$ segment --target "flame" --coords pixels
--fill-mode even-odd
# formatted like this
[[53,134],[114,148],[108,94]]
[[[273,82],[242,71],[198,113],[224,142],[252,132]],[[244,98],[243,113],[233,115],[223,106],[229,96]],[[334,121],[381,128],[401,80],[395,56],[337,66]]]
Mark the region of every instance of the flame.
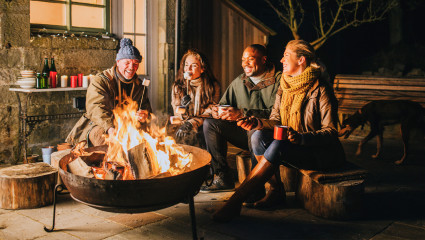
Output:
[[[129,180],[134,179],[129,162],[128,150],[141,144],[145,144],[148,157],[150,160],[150,173],[154,176],[164,173],[168,173],[171,175],[175,175],[183,173],[186,167],[190,166],[192,159],[192,154],[185,152],[183,148],[177,145],[175,141],[172,137],[166,136],[166,128],[159,128],[154,122],[156,121],[150,121],[149,128],[141,130],[142,125],[137,119],[136,113],[139,105],[128,97],[123,103],[122,107],[118,107],[113,110],[114,118],[114,124],[116,131],[115,135],[108,136],[106,139],[109,147],[103,164],[103,168],[92,168],[96,178],[105,179],[108,170],[113,166],[118,169],[123,169],[120,173],[123,180]],[[152,113],[152,120],[157,119]]]

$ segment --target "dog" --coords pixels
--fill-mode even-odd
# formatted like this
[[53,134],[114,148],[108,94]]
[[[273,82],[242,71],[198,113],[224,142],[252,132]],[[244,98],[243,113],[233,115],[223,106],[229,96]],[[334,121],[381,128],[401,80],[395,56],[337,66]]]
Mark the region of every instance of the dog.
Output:
[[399,165],[403,163],[408,154],[409,147],[408,143],[410,135],[410,130],[413,128],[420,128],[425,137],[425,119],[424,121],[425,110],[419,103],[407,100],[377,100],[368,103],[342,122],[341,129],[339,132],[340,137],[348,138],[353,131],[359,126],[363,126],[366,122],[370,124],[370,133],[363,139],[360,142],[357,149],[356,156],[360,155],[362,150],[362,146],[375,136],[377,136],[377,153],[371,156],[376,159],[380,156],[382,147],[384,126],[399,123],[401,124],[400,128],[404,149],[404,154],[400,160],[395,161],[395,164]]

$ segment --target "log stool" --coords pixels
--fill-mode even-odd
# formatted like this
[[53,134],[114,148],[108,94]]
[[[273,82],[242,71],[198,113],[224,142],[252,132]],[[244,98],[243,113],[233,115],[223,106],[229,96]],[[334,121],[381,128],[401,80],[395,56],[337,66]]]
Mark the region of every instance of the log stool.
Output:
[[249,174],[251,171],[251,165],[252,167],[250,152],[248,151],[242,151],[237,154],[236,155],[236,163],[238,175],[238,179],[239,183],[242,183]]
[[50,166],[48,163],[33,163],[18,165],[1,169],[0,170],[0,208],[7,209],[17,209],[34,208],[48,205],[53,203],[53,199],[55,183],[57,176],[57,170]]
[[298,187],[296,191],[297,199],[302,203],[304,208],[312,214],[323,218],[345,220],[358,218],[362,214],[364,189],[364,181],[367,174],[367,170],[361,168],[351,163],[347,162],[344,167],[336,171],[323,172],[308,170],[299,170]]

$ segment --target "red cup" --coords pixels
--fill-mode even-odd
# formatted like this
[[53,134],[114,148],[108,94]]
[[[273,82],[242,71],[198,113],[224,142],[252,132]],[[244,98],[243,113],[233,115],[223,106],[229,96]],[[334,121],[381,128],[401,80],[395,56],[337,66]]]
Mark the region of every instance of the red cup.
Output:
[[288,136],[288,126],[279,125],[275,125],[274,128],[274,134],[273,136],[275,140],[287,140]]
[[51,76],[49,76],[50,82],[49,82],[50,84],[50,88],[56,88],[56,80],[57,72],[51,71],[49,75]]
[[83,81],[83,74],[81,73],[79,74],[78,75],[78,87],[82,87]]
[[71,88],[76,88],[77,86],[77,76],[71,76],[70,78]]

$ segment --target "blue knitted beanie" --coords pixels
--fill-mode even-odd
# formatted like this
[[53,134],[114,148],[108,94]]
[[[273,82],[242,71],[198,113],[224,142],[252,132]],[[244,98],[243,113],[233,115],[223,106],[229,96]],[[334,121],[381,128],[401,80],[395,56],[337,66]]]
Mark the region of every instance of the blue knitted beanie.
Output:
[[117,54],[116,59],[117,61],[123,59],[136,59],[140,61],[141,62],[142,61],[142,57],[140,54],[139,50],[135,47],[134,48],[133,43],[131,39],[127,38],[123,38],[120,42],[120,48]]

